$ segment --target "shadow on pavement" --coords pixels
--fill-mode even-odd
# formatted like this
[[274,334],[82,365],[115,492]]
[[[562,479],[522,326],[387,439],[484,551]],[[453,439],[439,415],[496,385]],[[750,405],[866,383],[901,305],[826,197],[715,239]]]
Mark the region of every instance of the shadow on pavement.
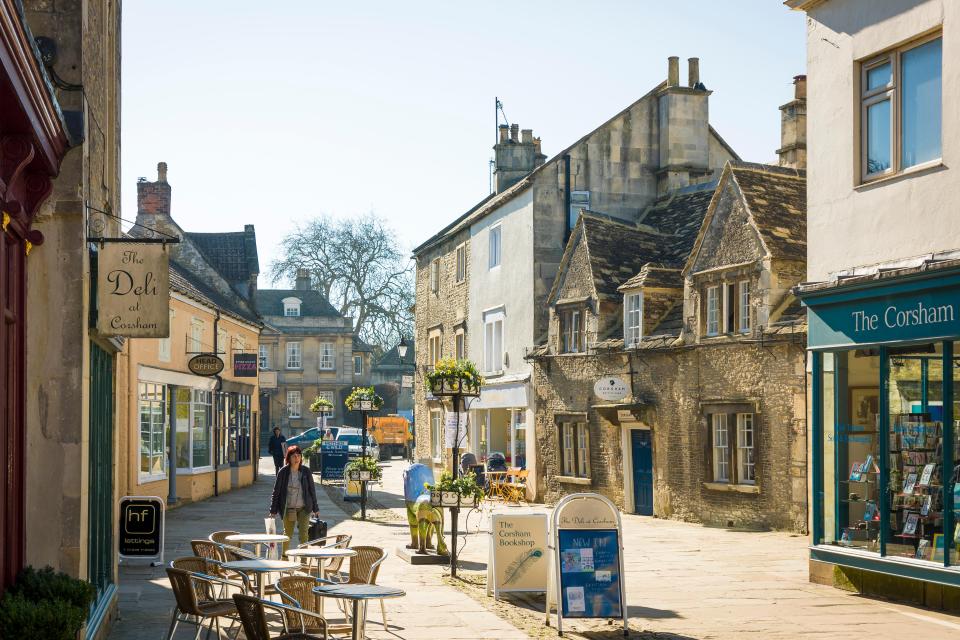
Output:
[[658,609],[640,606],[627,606],[628,618],[664,619],[667,618],[683,618],[677,612],[670,610]]

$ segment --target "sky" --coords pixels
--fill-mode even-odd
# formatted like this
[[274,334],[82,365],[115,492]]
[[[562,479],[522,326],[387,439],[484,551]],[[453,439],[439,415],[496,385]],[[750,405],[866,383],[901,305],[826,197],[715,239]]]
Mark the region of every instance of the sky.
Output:
[[278,258],[280,241],[304,221],[320,215],[343,219],[373,211],[395,228],[405,254],[489,194],[489,167],[495,136],[495,97],[499,97],[508,121],[533,130],[549,158],[613,116],[666,78],[668,55],[681,58],[681,82],[686,83],[686,58],[700,57],[701,80],[710,91],[710,123],[745,161],[771,162],[779,145],[780,105],[792,99],[792,77],[805,72],[805,18],[776,0],[639,0],[329,1],[168,0],[124,2],[122,44],[122,217],[135,219],[137,177],[155,180],[158,161],[168,162],[173,217],[187,232],[241,231],[246,223],[256,225],[262,288],[272,287],[268,267]]

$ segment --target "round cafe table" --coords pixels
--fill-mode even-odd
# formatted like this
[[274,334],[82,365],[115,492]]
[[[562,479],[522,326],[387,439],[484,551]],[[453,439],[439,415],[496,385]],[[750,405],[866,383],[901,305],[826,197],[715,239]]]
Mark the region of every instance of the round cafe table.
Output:
[[308,564],[312,561],[316,560],[319,577],[324,577],[323,564],[323,560],[331,560],[337,558],[343,558],[355,556],[357,552],[353,549],[346,548],[326,547],[304,547],[286,550],[285,555],[291,558],[304,558]]
[[248,560],[232,561],[223,563],[223,567],[229,570],[241,572],[247,574],[255,574],[257,578],[257,594],[259,598],[263,599],[264,595],[265,580],[263,574],[267,574],[277,572],[282,573],[294,571],[300,567],[300,563],[291,561],[281,560],[257,559],[253,560]]
[[352,640],[361,640],[361,623],[359,613],[359,604],[368,600],[375,600],[401,597],[405,596],[405,592],[398,588],[382,585],[360,584],[326,585],[314,587],[313,592],[322,596],[350,600],[352,604]]
[[261,555],[260,551],[262,544],[281,543],[289,542],[289,537],[282,534],[269,534],[265,533],[249,534],[241,534],[243,533],[226,536],[225,540],[231,543],[235,543],[239,545],[246,544],[250,544],[254,545],[254,553],[259,556]]

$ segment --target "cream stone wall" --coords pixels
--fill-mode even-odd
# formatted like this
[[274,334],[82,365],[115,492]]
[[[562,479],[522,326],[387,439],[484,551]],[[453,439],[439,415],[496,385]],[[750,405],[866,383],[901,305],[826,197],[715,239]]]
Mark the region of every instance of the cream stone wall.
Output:
[[[832,0],[809,10],[807,47],[808,63],[808,179],[808,281],[825,281],[833,273],[855,267],[960,248],[960,216],[956,214],[955,195],[960,187],[960,174],[954,173],[960,164],[960,120],[955,106],[960,98],[960,16],[960,3],[950,0],[878,0],[871,2]],[[943,32],[942,69],[942,162],[933,167],[860,186],[859,94],[859,61],[941,28]]]

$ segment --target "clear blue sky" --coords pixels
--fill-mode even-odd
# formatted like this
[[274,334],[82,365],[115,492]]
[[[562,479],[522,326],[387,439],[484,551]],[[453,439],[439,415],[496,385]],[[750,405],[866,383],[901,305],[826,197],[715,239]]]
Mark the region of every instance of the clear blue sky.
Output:
[[[542,138],[544,152],[550,157],[665,80],[668,55],[681,57],[681,81],[686,81],[686,57],[700,57],[702,82],[714,92],[710,99],[710,122],[745,160],[772,161],[779,142],[779,105],[792,98],[792,76],[805,72],[804,15],[785,8],[779,0],[681,0],[395,1],[336,2],[332,1],[166,0],[162,2],[126,2],[123,8],[122,144],[123,217],[135,218],[137,176],[155,180],[157,161],[167,161],[173,193],[173,216],[187,231],[237,231],[250,222],[256,226],[262,274],[276,257],[279,241],[298,222],[319,214],[352,216],[372,210],[391,221],[407,251],[488,194],[488,163],[494,138],[494,96],[499,96],[509,119]],[[259,286],[271,286],[263,274]]]

